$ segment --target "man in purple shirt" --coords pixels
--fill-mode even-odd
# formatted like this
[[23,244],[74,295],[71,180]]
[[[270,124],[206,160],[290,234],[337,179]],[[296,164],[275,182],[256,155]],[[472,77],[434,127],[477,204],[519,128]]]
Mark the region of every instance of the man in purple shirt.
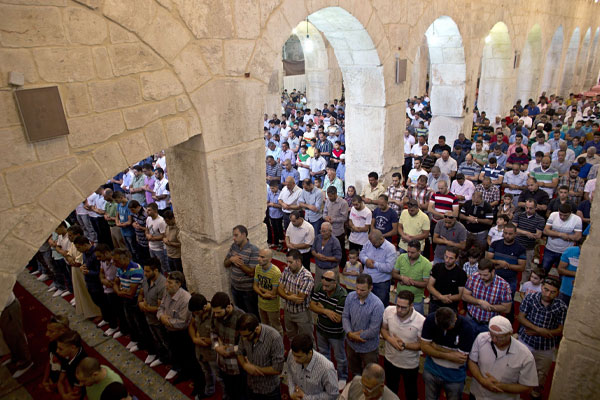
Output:
[[153,168],[151,164],[143,164],[143,172],[145,175],[144,181],[145,187],[144,185],[145,193],[145,204],[143,204],[144,207],[154,202],[152,196],[154,193],[154,186],[155,180]]

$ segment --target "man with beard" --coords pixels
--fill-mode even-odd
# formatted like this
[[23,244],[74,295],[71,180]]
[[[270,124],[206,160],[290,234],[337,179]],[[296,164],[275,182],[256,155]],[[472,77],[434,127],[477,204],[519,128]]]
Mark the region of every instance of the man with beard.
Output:
[[414,400],[418,399],[417,381],[421,346],[419,341],[425,317],[413,308],[414,293],[406,290],[402,290],[397,293],[396,305],[389,305],[384,312],[381,334],[385,341],[385,352],[384,367],[387,376],[386,385],[393,393],[398,393],[400,379],[404,380],[405,395],[407,400]]
[[461,299],[465,284],[467,280],[467,276],[464,270],[458,266],[457,262],[459,251],[456,247],[449,247],[445,250],[444,257],[444,261],[433,266],[427,287],[432,296],[429,307],[429,316],[441,307],[449,307],[457,311],[459,303]]
[[339,265],[343,267],[346,261],[345,240],[345,231],[344,224],[347,220],[349,211],[348,207],[348,203],[344,200],[343,196],[338,196],[336,188],[330,186],[327,190],[327,197],[323,211],[324,221],[330,223],[332,227],[332,233],[338,240],[340,244],[340,248],[342,249],[342,256]]
[[538,386],[531,393],[531,399],[541,399],[547,374],[553,362],[554,352],[559,343],[562,333],[567,311],[567,306],[562,300],[558,298],[560,283],[556,278],[546,278],[543,282],[542,291],[538,293],[533,293],[526,296],[521,303],[520,312],[517,318],[520,324],[519,333],[519,341],[525,344],[533,353],[538,373]]
[[397,289],[398,294],[403,291],[408,291],[412,293],[413,297],[411,301],[411,307],[424,316],[424,290],[427,286],[429,279],[432,266],[430,261],[421,254],[421,243],[417,240],[410,240],[407,245],[407,249],[406,253],[402,254],[397,258],[392,275],[394,279],[398,280]]
[[529,177],[527,181],[527,190],[524,190],[520,195],[518,201],[518,206],[523,209],[526,207],[525,202],[530,199],[535,200],[536,204],[536,211],[541,217],[545,217],[545,215],[550,199],[547,193],[539,187],[537,179],[533,177]]
[[525,200],[525,211],[516,213],[512,222],[517,228],[517,234],[516,241],[526,249],[526,269],[523,273],[521,283],[527,282],[532,269],[532,262],[534,254],[534,250],[537,240],[542,237],[542,233],[545,227],[545,219],[536,212],[537,204],[534,199]]
[[496,275],[494,265],[489,259],[481,259],[478,264],[478,271],[469,277],[465,286],[462,297],[463,301],[467,303],[467,308],[470,319],[474,322],[473,327],[477,333],[488,331],[488,324],[492,318],[501,313],[509,313],[512,303],[512,298],[509,284],[502,278]]

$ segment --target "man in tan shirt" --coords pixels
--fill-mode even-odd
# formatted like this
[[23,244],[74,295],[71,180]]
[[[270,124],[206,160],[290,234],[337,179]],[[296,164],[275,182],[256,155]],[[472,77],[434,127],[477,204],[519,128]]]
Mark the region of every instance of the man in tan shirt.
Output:
[[171,271],[179,271],[183,273],[181,257],[181,243],[179,239],[179,230],[175,219],[174,214],[170,209],[164,212],[163,217],[167,225],[164,236],[163,241],[165,245],[167,254],[169,269]]

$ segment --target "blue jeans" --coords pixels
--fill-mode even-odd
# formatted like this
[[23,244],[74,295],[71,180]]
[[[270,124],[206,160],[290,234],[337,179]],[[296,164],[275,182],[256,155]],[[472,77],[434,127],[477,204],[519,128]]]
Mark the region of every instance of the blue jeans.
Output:
[[[136,239],[134,235],[122,235],[126,245],[127,249],[131,253],[132,259],[137,260],[139,259],[136,252]],[[122,232],[123,234],[123,229]]]
[[319,234],[320,234],[320,229],[323,222],[323,218],[319,218],[319,219],[313,222],[309,222],[312,226],[314,228],[314,232],[315,236]]
[[317,332],[317,345],[320,353],[326,357],[327,359],[331,361],[331,347],[333,349],[337,367],[338,376],[338,380],[347,380],[348,376],[346,354],[344,344],[344,339],[339,339],[327,338],[318,331]]
[[413,308],[422,315],[425,316],[424,311],[424,300],[421,300],[421,302],[416,303],[413,303]]
[[389,279],[388,281],[377,283],[373,283],[373,286],[372,293],[378,297],[382,302],[385,308],[389,305],[390,293],[390,288],[391,282]]
[[253,290],[247,291],[241,291],[231,287],[231,289],[233,300],[235,306],[241,309],[245,312],[254,314],[260,321],[260,318],[258,310],[258,301],[257,294]]
[[487,323],[481,323],[472,318],[470,314],[467,313],[465,316],[470,322],[476,336],[480,333],[489,331],[489,324]]
[[166,251],[164,248],[161,250],[155,250],[149,249],[150,255],[152,257],[156,258],[160,261],[161,267],[161,271],[163,274],[166,273],[171,272],[170,269],[167,258]]
[[425,369],[423,372],[423,378],[425,385],[425,400],[438,400],[442,389],[445,391],[446,397],[447,400],[461,400],[464,386],[464,382],[446,382],[441,378],[434,375]]
[[562,253],[560,253],[554,252],[545,248],[544,250],[544,254],[542,262],[542,265],[547,274],[553,266],[558,266]]
[[558,298],[564,301],[567,306],[568,307],[570,303],[571,298],[572,297],[564,293],[560,292]]

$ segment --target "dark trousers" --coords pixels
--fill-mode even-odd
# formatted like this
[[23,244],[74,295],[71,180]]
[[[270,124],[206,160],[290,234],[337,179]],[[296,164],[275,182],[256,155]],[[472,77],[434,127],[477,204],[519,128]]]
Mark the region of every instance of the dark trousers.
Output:
[[114,293],[105,293],[106,300],[109,310],[109,314],[104,320],[108,322],[111,329],[115,329],[119,327],[119,318],[118,309],[121,308],[119,298],[117,294],[113,292]]
[[345,266],[347,259],[347,253],[345,247],[345,239],[346,237],[344,233],[341,235],[335,237],[338,239],[342,251],[342,255],[339,266],[342,268]]
[[418,390],[417,381],[419,368],[409,369],[405,369],[394,366],[393,364],[386,359],[384,359],[384,366],[386,377],[386,385],[394,394],[398,394],[400,380],[403,379],[405,395],[407,400],[414,400],[418,399]]
[[254,393],[250,390],[249,389],[248,399],[251,400],[281,400],[281,390],[278,386],[278,388],[272,392],[268,394],[258,394]]
[[269,217],[268,220],[269,224],[268,225],[271,234],[268,236],[268,240],[269,244],[273,244],[277,245],[281,243],[285,239],[284,237],[283,222],[283,218],[273,218]]
[[92,217],[90,219],[93,227],[96,232],[98,238],[98,242],[106,244],[109,248],[113,249],[112,237],[110,233],[110,228],[106,220],[102,217]]
[[195,348],[186,328],[186,329],[174,331],[166,331],[167,339],[172,357],[171,361],[174,369],[180,371],[184,377],[188,377],[193,380],[195,389],[199,393],[203,393],[205,384],[204,381],[204,375],[200,367],[197,362],[195,355]]
[[181,258],[175,258],[167,257],[168,264],[170,272],[171,271],[176,271],[183,272],[182,263],[182,262]]
[[246,387],[247,389],[246,375],[244,371],[237,375],[233,375],[227,374],[220,370],[219,375],[221,379],[224,392],[223,400],[244,400],[248,399],[247,392]]
[[231,289],[234,305],[242,310],[247,313],[251,313],[255,315],[260,321],[260,317],[258,309],[258,298],[257,294],[253,290],[247,291],[242,291],[231,287]]
[[139,258],[136,251],[137,249],[136,237],[133,235],[134,236],[129,236],[123,235],[123,238],[126,246],[132,256],[132,259],[136,260],[140,259]]
[[310,270],[311,252],[309,251],[305,253],[301,253],[302,255],[302,264],[309,272]]
[[367,364],[372,363],[378,363],[378,349],[367,353],[358,353],[348,344],[346,347],[347,357],[348,361],[349,371],[353,376],[361,375],[364,368]]
[[156,350],[157,354],[156,354],[163,363],[167,364],[171,363],[171,354],[168,346],[167,333],[165,327],[160,323],[155,325],[149,324],[148,325],[150,331],[154,342],[154,346]]
[[283,212],[283,227],[284,231],[286,231],[290,223],[290,213]]
[[88,287],[88,291],[93,302],[100,308],[103,320],[108,322],[112,317],[112,310],[109,306],[107,299],[102,289],[99,291],[90,291]]
[[60,289],[66,289],[73,293],[73,289],[71,273],[70,267],[66,263],[64,259],[53,260],[55,268],[55,276],[56,286]]
[[116,297],[109,297],[109,304],[114,305],[114,309],[116,310],[116,315],[118,320],[119,330],[123,335],[128,335],[131,330],[125,311],[124,303],[123,299],[117,295]]
[[145,247],[136,242],[136,254],[138,258],[133,260],[141,264],[150,259],[150,256],[149,247]]
[[360,253],[363,247],[364,246],[350,241],[349,242],[349,249],[352,250],[356,250]]
[[4,309],[0,315],[0,332],[1,330],[5,342],[11,353],[11,357],[18,369],[23,368],[29,365],[31,361],[31,356],[23,326],[22,320],[21,307],[19,301],[16,299]]
[[152,354],[155,354],[154,343],[150,339],[150,334],[145,317],[137,304],[137,297],[133,299],[125,299],[123,303],[125,314],[130,330],[129,335],[132,341],[138,343],[138,347],[147,351]]
[[404,160],[404,164],[402,168],[402,177],[404,180],[407,185],[408,183],[408,175],[410,171],[412,168],[412,157],[405,157]]

